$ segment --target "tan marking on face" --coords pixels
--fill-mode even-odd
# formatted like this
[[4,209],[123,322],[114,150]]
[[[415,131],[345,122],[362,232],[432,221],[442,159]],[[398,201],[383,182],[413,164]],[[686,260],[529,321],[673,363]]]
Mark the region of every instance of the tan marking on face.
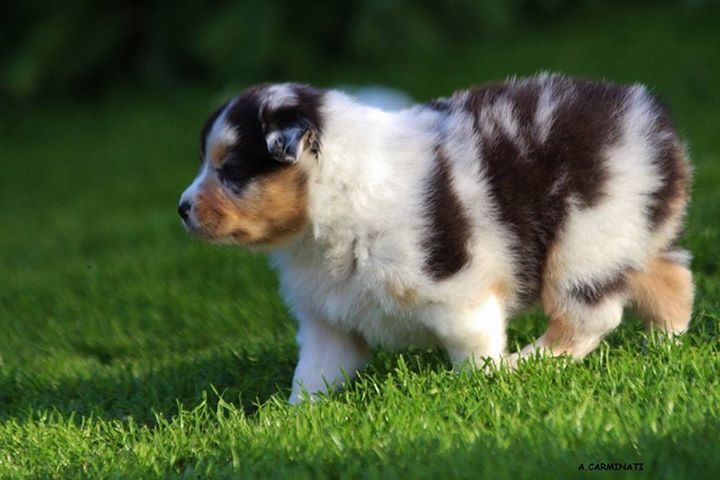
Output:
[[222,164],[231,146],[224,142],[220,141],[215,141],[209,149],[209,161],[215,168],[219,168]]
[[299,166],[289,166],[275,172],[257,177],[237,196],[228,192],[217,179],[208,179],[200,186],[194,207],[195,214],[200,228],[198,233],[210,240],[248,245],[262,244],[267,245],[279,245],[303,230],[307,223],[307,195],[306,176]]
[[628,278],[633,304],[645,321],[648,327],[655,327],[670,333],[681,333],[687,329],[691,318],[694,294],[694,290],[691,273],[685,266],[674,263],[660,257],[656,257],[650,261],[647,268],[643,271],[631,273]]

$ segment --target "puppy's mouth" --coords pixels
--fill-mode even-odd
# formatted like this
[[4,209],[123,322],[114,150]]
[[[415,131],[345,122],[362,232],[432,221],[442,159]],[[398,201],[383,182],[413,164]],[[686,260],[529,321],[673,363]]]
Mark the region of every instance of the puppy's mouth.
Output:
[[199,225],[190,220],[182,220],[181,222],[188,233],[208,243],[220,245],[243,245],[248,246],[253,244],[253,242],[249,240],[249,236],[247,232],[241,229],[236,229],[228,233],[218,234]]

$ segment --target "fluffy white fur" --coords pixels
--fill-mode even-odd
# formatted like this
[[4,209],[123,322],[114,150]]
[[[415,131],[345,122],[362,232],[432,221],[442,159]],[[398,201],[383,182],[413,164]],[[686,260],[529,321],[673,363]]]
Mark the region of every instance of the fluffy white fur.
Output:
[[[447,282],[436,283],[422,272],[424,254],[414,237],[425,231],[423,192],[433,162],[432,149],[435,139],[430,133],[436,113],[414,109],[392,113],[368,107],[339,92],[329,92],[325,102],[321,158],[302,157],[310,174],[310,214],[312,230],[293,244],[273,254],[274,264],[280,273],[283,296],[300,323],[299,335],[300,358],[293,382],[292,403],[300,399],[303,386],[308,392],[325,391],[325,385],[341,382],[344,373],[350,377],[368,360],[364,348],[351,346],[368,341],[371,346],[443,345],[458,365],[470,357],[479,362],[484,356],[499,360],[505,349],[505,304],[489,290],[496,283],[512,284],[513,276],[502,225],[494,221],[481,176],[467,142],[457,142],[457,162],[452,165],[454,185],[483,234],[472,240],[472,264]],[[418,305],[405,305],[392,295],[399,290],[410,291],[421,300]],[[463,124],[448,125],[451,134],[461,139],[470,133]]]

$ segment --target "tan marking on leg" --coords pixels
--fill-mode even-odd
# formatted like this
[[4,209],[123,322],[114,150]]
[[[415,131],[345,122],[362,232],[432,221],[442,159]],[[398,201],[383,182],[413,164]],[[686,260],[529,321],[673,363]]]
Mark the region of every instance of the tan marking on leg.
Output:
[[525,346],[520,352],[510,355],[507,360],[510,367],[515,367],[521,358],[529,356],[538,351],[542,354],[548,354],[552,356],[556,356],[570,351],[572,343],[573,334],[572,323],[565,315],[561,306],[562,298],[555,286],[559,277],[560,266],[558,265],[557,254],[558,244],[550,246],[548,251],[546,265],[544,269],[543,286],[541,293],[541,299],[544,311],[548,318],[548,326],[545,333],[533,342]]
[[605,335],[612,331],[620,322],[622,317],[622,307],[625,300],[624,294],[609,294],[598,302],[590,304],[574,297],[572,292],[562,288],[561,270],[556,262],[554,251],[551,250],[541,293],[543,307],[549,319],[547,330],[536,340],[508,359],[508,363],[513,367],[520,359],[531,355],[538,350],[542,353],[553,356],[568,354],[577,359],[581,359],[595,348]]
[[[559,242],[557,242],[549,246],[546,256],[546,262],[543,269],[542,288],[541,292],[543,304],[544,305],[549,302],[554,304],[555,293],[549,291],[555,285],[559,284],[560,280],[562,277],[562,265],[560,260],[559,249],[560,249]],[[547,302],[544,297],[547,295],[553,295],[552,297],[548,297]]]
[[533,347],[538,347],[544,350],[547,349],[551,355],[559,355],[571,352],[574,339],[574,325],[572,320],[566,315],[565,311],[562,307],[562,298],[554,287],[547,285],[542,292],[542,302],[543,308],[548,318],[548,327],[546,331],[542,336],[538,338],[534,345],[529,345],[523,349],[523,353],[531,353]]
[[538,347],[544,353],[555,356],[567,353],[576,359],[581,359],[597,347],[602,338],[616,328],[622,319],[622,315],[624,299],[624,295],[610,295],[595,304],[588,304],[573,298],[571,293],[564,297],[559,295],[545,293],[544,298],[546,311],[549,317],[549,323],[546,332],[535,342],[525,347],[520,353],[520,357],[527,356],[533,353]]
[[646,270],[632,273],[628,278],[633,304],[645,321],[648,327],[654,327],[659,328],[669,333],[681,333],[687,330],[691,318],[694,293],[692,275],[688,268],[659,257],[651,259]]

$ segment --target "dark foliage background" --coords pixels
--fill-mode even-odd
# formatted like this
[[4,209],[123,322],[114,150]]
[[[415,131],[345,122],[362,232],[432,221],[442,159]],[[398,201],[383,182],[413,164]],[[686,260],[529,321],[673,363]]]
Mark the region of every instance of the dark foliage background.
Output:
[[[130,82],[161,86],[191,83],[224,84],[230,81],[241,84],[262,80],[299,79],[324,82],[343,76],[352,79],[355,72],[388,65],[428,63],[481,40],[500,41],[532,29],[540,29],[577,14],[601,16],[619,3],[611,0],[456,0],[447,2],[428,0],[314,0],[310,3],[291,0],[245,0],[236,2],[225,0],[62,0],[7,0],[0,2],[0,98],[25,100],[69,95],[91,97],[112,86]],[[649,1],[631,0],[647,9],[662,3],[682,3],[685,12],[703,22],[717,13],[717,2],[709,0],[683,0]]]

